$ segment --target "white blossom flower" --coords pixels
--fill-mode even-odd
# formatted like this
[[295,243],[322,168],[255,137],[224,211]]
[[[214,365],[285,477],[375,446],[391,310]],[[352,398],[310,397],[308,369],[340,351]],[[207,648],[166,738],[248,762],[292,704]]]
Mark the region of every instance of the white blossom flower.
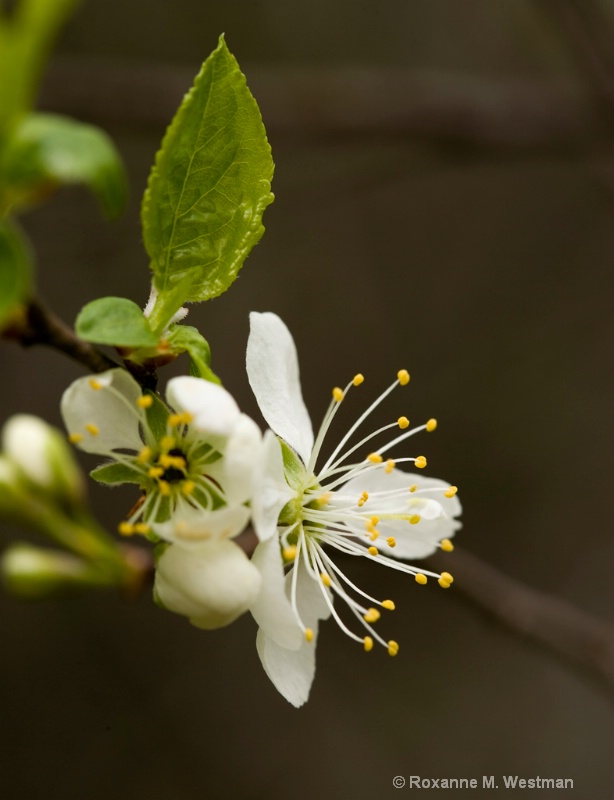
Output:
[[[437,574],[395,560],[426,557],[438,547],[448,551],[454,549],[450,540],[461,523],[454,519],[461,511],[455,487],[443,481],[400,471],[398,465],[408,463],[421,470],[427,465],[424,456],[390,458],[390,451],[418,432],[435,430],[435,419],[411,429],[405,416],[350,445],[350,441],[375,408],[397,387],[409,383],[409,374],[402,369],[395,380],[352,425],[322,465],[316,467],[325,436],[348,390],[363,383],[363,375],[356,375],[344,389],[336,388],[315,441],[309,416],[302,399],[296,350],[290,332],[277,315],[252,313],[247,356],[248,378],[265,419],[281,440],[281,447],[270,444],[260,490],[269,500],[264,509],[254,505],[254,525],[261,541],[252,560],[262,572],[262,589],[251,610],[260,627],[256,644],[264,669],[278,689],[295,707],[306,702],[315,671],[315,645],[318,621],[332,615],[342,630],[369,652],[377,641],[393,656],[400,650],[397,641],[383,639],[374,627],[383,609],[394,610],[393,600],[374,598],[353,584],[329,553],[363,557],[413,576],[422,585],[431,575],[446,589],[454,578],[447,572]],[[337,596],[366,633],[355,633],[332,603]],[[375,448],[373,441],[385,435],[384,441]]]
[[[62,413],[71,441],[84,451],[105,456],[112,461],[93,471],[92,477],[103,483],[137,483],[143,491],[142,498],[119,526],[120,534],[149,533],[154,524],[191,517],[193,511],[204,512],[209,522],[219,515],[228,517],[229,508],[235,509],[232,531],[227,536],[235,535],[246,526],[249,514],[242,506],[252,495],[262,444],[262,437],[258,426],[240,411],[232,396],[219,385],[194,377],[177,377],[169,381],[166,393],[169,408],[152,392],[143,393],[136,381],[123,369],[114,369],[90,378],[76,380],[64,393],[61,404]],[[171,541],[182,539],[181,527],[166,526],[163,536]]]

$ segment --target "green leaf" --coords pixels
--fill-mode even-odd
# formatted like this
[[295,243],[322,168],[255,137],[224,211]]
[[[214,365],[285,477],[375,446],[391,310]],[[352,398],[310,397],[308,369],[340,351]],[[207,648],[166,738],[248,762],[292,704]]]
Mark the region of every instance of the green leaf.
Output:
[[167,295],[179,281],[192,276],[181,302],[207,300],[224,292],[234,281],[247,255],[263,234],[262,214],[274,198],[269,189],[274,167],[259,109],[235,60],[221,36],[219,45],[206,61],[165,135],[143,199],[142,216],[144,243],[150,257],[154,284],[159,293],[158,304],[164,307]]
[[147,392],[148,395],[152,397],[153,401],[152,405],[146,409],[147,423],[153,437],[152,441],[147,442],[149,446],[156,448],[159,442],[167,433],[167,425],[170,412],[168,408],[155,392]]
[[26,300],[31,291],[32,273],[32,256],[28,244],[18,228],[7,219],[0,221],[0,331],[3,323],[7,320],[18,305]]
[[125,298],[111,297],[105,297],[90,302],[80,311],[75,323],[75,329],[78,336],[86,341],[101,344],[123,347],[152,347],[157,344],[158,338],[152,331],[148,321],[140,307],[132,301]]
[[176,352],[187,352],[190,357],[190,374],[221,385],[220,379],[213,372],[210,367],[211,361],[211,354],[209,344],[195,327],[182,325],[172,325],[169,332],[168,340],[172,350]]
[[0,160],[0,178],[5,185],[4,191],[7,197],[4,204],[27,205],[37,201],[58,185],[73,184],[84,184],[95,194],[106,216],[115,217],[124,209],[127,195],[127,185],[121,160],[110,138],[100,129],[62,116],[36,113],[25,116],[11,131],[4,146]]
[[110,485],[114,485],[126,483],[132,483],[141,485],[144,481],[143,473],[127,464],[117,462],[113,462],[98,467],[90,472],[90,476],[99,483]]

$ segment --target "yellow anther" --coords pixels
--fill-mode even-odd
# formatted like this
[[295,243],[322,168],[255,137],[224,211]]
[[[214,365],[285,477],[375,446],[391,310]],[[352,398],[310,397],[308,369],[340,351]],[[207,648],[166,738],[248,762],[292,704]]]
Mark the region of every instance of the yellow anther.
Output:
[[290,545],[282,550],[282,554],[284,559],[288,562],[294,561],[297,551],[297,547],[294,545]]
[[145,463],[150,460],[152,455],[152,451],[150,447],[146,446],[141,449],[136,459],[137,463]]
[[167,454],[163,454],[159,457],[158,462],[162,468],[167,469],[171,466],[173,461],[173,457]]
[[159,488],[161,495],[166,496],[170,495],[171,492],[170,485],[167,481],[163,480],[160,480],[158,486],[159,484]]
[[373,463],[377,464],[382,463],[383,460],[382,456],[376,453],[371,453],[367,458],[367,460],[371,461]]
[[172,427],[177,427],[183,424],[189,424],[193,419],[192,415],[187,412],[184,412],[180,414],[173,414],[168,417],[168,425]]
[[395,610],[395,604],[392,600],[388,599],[381,601],[381,606],[386,609],[389,610]]
[[375,516],[372,516],[370,519],[370,524],[373,526],[378,526],[376,525],[380,522],[379,517]]
[[392,472],[395,467],[395,461],[392,459],[388,459],[386,463],[385,470],[386,473],[389,474]]
[[449,584],[453,583],[454,579],[452,575],[448,572],[442,572],[440,576],[440,578],[444,580]]
[[167,435],[161,438],[160,445],[162,450],[167,451],[172,450],[175,446],[175,437]]
[[357,373],[354,377],[352,382],[354,386],[358,386],[364,382],[364,377],[361,373]]
[[361,497],[365,502],[368,500],[369,496],[368,492],[364,491],[363,490]]
[[426,426],[426,432],[430,432],[434,431],[437,427],[437,420],[433,418],[432,418],[427,421]]
[[153,397],[150,395],[142,395],[136,399],[136,404],[139,408],[144,409],[150,408],[153,404]]
[[125,536],[131,536],[135,531],[134,527],[130,522],[124,521],[119,524],[117,529],[120,535]]
[[378,549],[374,546],[370,546],[368,549],[368,553],[373,556],[377,556],[379,553]]
[[417,491],[418,487],[416,484],[411,485],[409,488],[410,493],[413,493]]
[[445,552],[451,552],[454,550],[454,546],[452,542],[448,539],[443,539],[440,543],[440,545],[441,549]]
[[151,528],[148,524],[143,522],[139,522],[134,525],[134,532],[140,534],[144,535],[150,532]]
[[97,380],[93,378],[92,377],[89,381],[89,383],[90,387],[94,390],[99,390],[103,388],[103,384],[102,384]]
[[365,501],[363,498],[360,498],[357,503],[358,507],[362,507],[364,505]]
[[448,498],[452,498],[453,497],[457,494],[458,490],[459,489],[455,486],[451,486],[446,490],[444,492],[444,496]]
[[331,579],[329,575],[325,573],[321,573],[320,576],[322,582],[326,587],[330,587],[332,583]]
[[416,514],[409,516],[409,520],[410,524],[418,524],[421,520],[421,516],[417,514]]
[[93,436],[98,436],[100,432],[100,429],[96,425],[92,423],[89,423],[85,425],[86,430]]
[[439,578],[438,582],[441,587],[445,589],[449,588],[451,584],[450,582],[442,578]]
[[391,639],[388,643],[388,654],[391,656],[396,656],[399,650],[399,645],[396,641],[392,640]]
[[423,456],[418,456],[415,460],[415,467],[421,469],[425,468],[427,464],[427,459]]
[[417,583],[421,585],[425,585],[427,582],[427,576],[421,573],[419,573],[415,575],[415,579]]
[[338,403],[342,401],[344,396],[343,390],[339,387],[335,387],[332,391],[332,395],[334,400]]
[[83,434],[77,433],[73,433],[68,436],[68,439],[71,443],[76,444],[82,442],[84,438]]
[[406,385],[410,380],[410,375],[407,370],[402,369],[404,370],[400,370],[397,374],[397,377],[401,385]]
[[398,426],[402,429],[406,429],[409,426],[410,422],[408,418],[404,416],[402,416],[398,418],[397,422]]
[[363,619],[368,623],[375,623],[380,619],[381,615],[377,609],[373,608],[369,608],[365,614],[363,615]]
[[365,636],[363,640],[363,644],[365,652],[369,652],[373,649],[374,643],[372,637],[368,636]]
[[333,493],[332,492],[328,492],[324,494],[317,498],[317,502],[320,506],[324,506],[328,504],[332,498],[333,497]]
[[387,538],[386,541],[389,547],[394,548],[396,545],[396,539],[393,537],[391,536]]
[[305,638],[307,642],[309,642],[313,641],[314,635],[314,631],[310,628],[306,628],[305,631]]
[[374,542],[378,539],[380,535],[379,531],[375,530],[376,529],[371,529],[370,532],[370,541]]
[[194,491],[196,487],[195,481],[187,480],[183,482],[181,490],[182,494],[187,497],[191,495]]
[[164,469],[161,467],[151,467],[148,471],[148,476],[151,478],[156,479],[161,477],[164,473]]

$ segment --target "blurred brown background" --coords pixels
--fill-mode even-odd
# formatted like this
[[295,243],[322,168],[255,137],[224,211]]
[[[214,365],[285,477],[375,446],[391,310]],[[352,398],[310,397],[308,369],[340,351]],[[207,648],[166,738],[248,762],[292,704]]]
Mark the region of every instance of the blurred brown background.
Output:
[[[43,93],[42,106],[101,124],[113,135],[128,165],[133,199],[124,218],[107,224],[85,192],[68,190],[23,220],[37,247],[40,294],[70,322],[85,302],[108,293],[146,302],[149,278],[139,231],[139,202],[156,148],[179,100],[222,30],[261,106],[276,160],[275,203],[265,214],[266,232],[231,292],[189,314],[212,344],[215,368],[244,410],[260,420],[243,369],[249,310],[274,310],[292,327],[299,350],[306,401],[317,423],[334,387],[359,370],[367,376],[362,397],[373,398],[402,366],[413,373],[409,393],[394,395],[380,418],[406,413],[416,421],[436,415],[441,427],[423,445],[431,473],[459,484],[465,519],[459,539],[468,549],[529,584],[566,597],[591,613],[612,621],[614,543],[611,524],[614,276],[614,2],[526,0],[309,0],[87,0],[61,38]],[[263,800],[400,797],[392,776],[477,777],[511,775],[573,778],[575,789],[534,793],[597,800],[614,797],[612,704],[598,689],[464,606],[454,588],[444,593],[363,562],[346,567],[360,586],[398,601],[385,633],[401,642],[400,656],[365,655],[330,622],[321,631],[316,679],[309,704],[298,712],[277,695],[260,667],[254,645],[256,626],[250,618],[208,635],[154,606],[147,594],[133,603],[105,594],[28,605],[0,595],[0,793],[3,800],[143,798]],[[25,410],[60,425],[59,397],[81,370],[55,353],[0,345],[4,390],[0,399],[0,419]],[[135,499],[131,491],[92,489],[92,501],[111,528]],[[352,422],[361,397],[343,419]]]

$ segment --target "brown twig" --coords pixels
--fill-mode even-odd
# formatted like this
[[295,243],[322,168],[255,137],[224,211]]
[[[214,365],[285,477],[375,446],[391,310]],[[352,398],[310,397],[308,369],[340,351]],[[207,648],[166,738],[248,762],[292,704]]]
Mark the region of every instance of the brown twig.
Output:
[[82,364],[94,373],[99,373],[119,365],[93,345],[80,339],[68,325],[51,311],[39,300],[39,299],[33,298],[24,309],[24,313],[17,318],[9,328],[4,331],[3,336],[16,341],[25,347],[37,345],[45,345],[53,348],[63,353]]
[[[614,625],[587,614],[566,600],[532,588],[514,579],[473,555],[457,548],[454,553],[454,591],[495,621],[503,624],[512,632],[530,640],[599,683],[610,695],[614,694]],[[436,571],[443,568],[443,556],[438,554],[427,560]],[[450,559],[446,559],[445,568],[450,569]]]

